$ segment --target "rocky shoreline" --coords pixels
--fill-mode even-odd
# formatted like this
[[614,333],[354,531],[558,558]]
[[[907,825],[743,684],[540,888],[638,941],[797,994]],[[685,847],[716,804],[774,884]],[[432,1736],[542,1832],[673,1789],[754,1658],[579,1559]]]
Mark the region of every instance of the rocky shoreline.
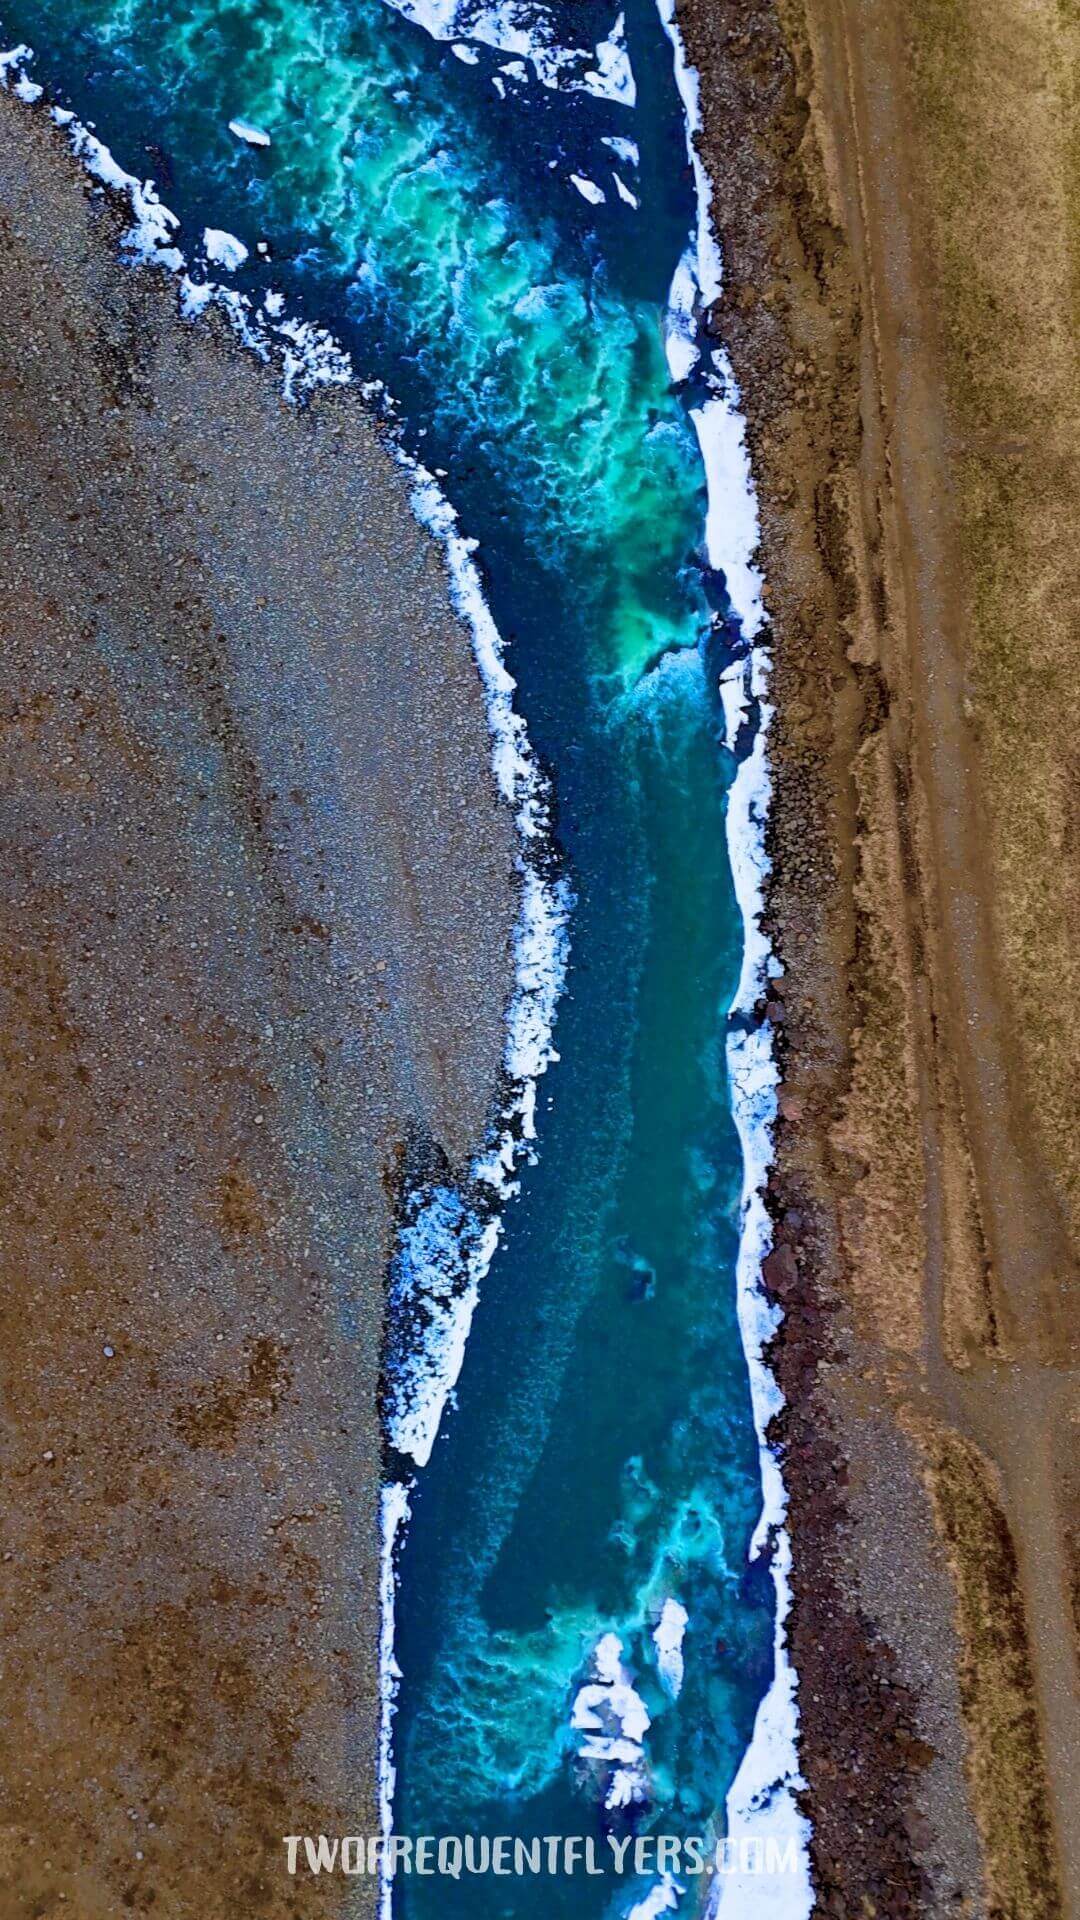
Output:
[[[764,1277],[786,1314],[772,1357],[788,1406],[777,1427],[790,1499],[794,1601],[788,1640],[800,1683],[801,1747],[818,1911],[838,1916],[942,1914],[1057,1915],[1069,1906],[1075,1847],[1068,1806],[1076,1649],[1067,1593],[1068,1429],[1076,1417],[1076,1318],[1054,1305],[1056,1280],[1076,1271],[1058,1197],[1069,1167],[1036,1160],[995,947],[1002,879],[985,868],[977,824],[994,771],[980,762],[971,619],[974,538],[957,525],[956,401],[947,341],[963,333],[962,307],[937,324],[945,284],[932,265],[942,226],[959,217],[910,134],[919,113],[920,70],[912,44],[931,17],[882,0],[831,7],[793,0],[682,0],[679,25],[702,86],[703,140],[726,282],[711,322],[739,377],[760,507],[774,666],[768,926],[784,971],[769,1001],[784,1080],[769,1201],[776,1239]],[[984,155],[980,190],[992,201],[1010,188]],[[1003,101],[1032,83],[1022,68],[1003,76]],[[988,81],[971,70],[971,97],[981,112]]]
[[7,564],[2,594],[4,1112],[2,1117],[4,1486],[0,1591],[6,1657],[0,1912],[105,1918],[126,1910],[202,1920],[371,1909],[372,1887],[287,1878],[282,1834],[378,1832],[380,1376],[385,1280],[403,1182],[420,1167],[456,1176],[483,1143],[502,1071],[518,891],[514,821],[495,784],[484,689],[438,541],[417,523],[406,474],[356,390],[335,390],[297,411],[221,319],[181,320],[174,277],[120,261],[129,208],[89,180],[43,108],[0,93],[0,502]]

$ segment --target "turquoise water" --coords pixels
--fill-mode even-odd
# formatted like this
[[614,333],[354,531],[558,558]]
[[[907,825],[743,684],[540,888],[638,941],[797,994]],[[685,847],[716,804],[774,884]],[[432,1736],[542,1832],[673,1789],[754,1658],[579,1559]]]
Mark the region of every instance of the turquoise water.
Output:
[[[507,81],[504,100],[491,83],[503,57],[482,48],[470,66],[377,0],[64,0],[4,7],[5,33],[37,47],[36,76],[59,88],[132,172],[153,174],[193,251],[204,223],[233,230],[254,250],[236,285],[282,288],[289,308],[334,328],[363,376],[383,379],[400,404],[405,440],[434,469],[472,535],[535,748],[554,778],[557,844],[576,893],[570,975],[556,1035],[561,1061],[541,1083],[539,1147],[483,1290],[456,1396],[417,1488],[402,1562],[396,1645],[404,1676],[395,1731],[398,1829],[407,1833],[700,1833],[716,1821],[772,1670],[773,1597],[766,1568],[746,1564],[761,1488],[733,1283],[741,1170],[724,1068],[725,1015],[738,975],[742,939],[724,844],[725,797],[735,767],[722,743],[715,680],[738,634],[720,579],[703,566],[704,476],[682,397],[671,390],[661,334],[669,283],[695,215],[669,49],[651,4],[626,9],[637,107]],[[600,1635],[611,1632],[651,1721],[642,1741],[648,1799],[630,1812],[604,1810],[613,1768],[583,1762],[571,1712]],[[549,1913],[548,1881],[400,1881],[394,1909],[410,1917]],[[677,1699],[664,1684],[651,1634],[667,1599],[686,1607],[685,1677]],[[557,1886],[560,1914],[625,1912],[631,1889],[576,1877]],[[612,15],[586,1],[565,9],[560,24],[577,46],[601,39]],[[271,130],[269,151],[242,147],[226,130],[235,115]],[[573,170],[605,186],[607,204],[591,206],[569,182]],[[609,136],[636,140],[641,166],[614,159]],[[636,212],[616,194],[613,167],[641,201]]]

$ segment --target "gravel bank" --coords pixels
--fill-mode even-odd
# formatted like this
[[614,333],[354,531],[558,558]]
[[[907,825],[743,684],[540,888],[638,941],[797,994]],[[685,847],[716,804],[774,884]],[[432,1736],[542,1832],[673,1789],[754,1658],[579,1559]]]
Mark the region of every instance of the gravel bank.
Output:
[[378,1375],[386,1262],[401,1185],[413,1167],[459,1167],[481,1140],[501,1065],[515,903],[513,822],[495,795],[483,699],[466,629],[452,611],[439,550],[410,513],[407,484],[355,392],[335,393],[297,414],[229,337],[179,321],[169,279],[118,263],[122,214],[88,184],[44,116],[0,94],[0,410],[2,847],[2,1254],[4,1491],[0,1505],[5,1686],[0,1910],[4,1915],[153,1913],[197,1920],[343,1911],[343,1894],[284,1876],[282,1833],[376,1831]]

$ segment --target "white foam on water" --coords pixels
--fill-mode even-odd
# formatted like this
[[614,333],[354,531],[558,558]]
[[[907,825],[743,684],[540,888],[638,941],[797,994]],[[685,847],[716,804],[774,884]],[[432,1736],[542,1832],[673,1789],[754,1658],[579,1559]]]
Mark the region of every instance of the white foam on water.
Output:
[[682,1686],[684,1675],[683,1641],[689,1618],[687,1610],[676,1598],[669,1597],[664,1600],[659,1619],[652,1636],[657,1658],[657,1667],[664,1689],[672,1699],[677,1698]]
[[709,566],[721,571],[751,652],[726,671],[720,685],[727,744],[731,749],[756,704],[758,720],[751,750],[740,762],[728,798],[726,840],[744,930],[743,958],[727,1042],[728,1074],[743,1166],[736,1286],[739,1325],[748,1367],[762,1484],[763,1508],[750,1546],[751,1559],[768,1552],[776,1599],[773,1679],[757,1713],[752,1736],[726,1800],[727,1832],[730,1839],[767,1837],[795,1844],[796,1871],[774,1875],[718,1874],[710,1895],[709,1920],[742,1920],[749,1911],[779,1920],[808,1920],[814,1901],[808,1862],[809,1824],[796,1803],[799,1789],[797,1678],[787,1652],[786,1625],[791,1603],[791,1545],[786,1525],[787,1497],[779,1462],[767,1440],[768,1426],[784,1401],[764,1355],[782,1315],[764,1294],[760,1268],[772,1241],[763,1195],[772,1156],[778,1076],[769,1026],[755,1023],[757,1006],[776,961],[761,923],[764,881],[770,869],[764,834],[772,791],[766,741],[773,711],[768,700],[769,656],[759,637],[764,623],[761,574],[753,559],[759,538],[757,508],[736,384],[725,353],[711,348],[702,362],[699,325],[721,290],[722,261],[711,218],[711,188],[694,140],[701,127],[698,77],[688,63],[675,17],[674,0],[656,0],[671,45],[697,193],[697,230],[673,280],[666,337],[670,370],[676,383],[695,375],[706,397],[690,406],[705,466],[708,492],[706,549]]
[[[779,1318],[761,1289],[760,1268],[771,1234],[761,1194],[770,1160],[777,1073],[767,1029],[748,1027],[728,1039],[733,1108],[745,1159],[737,1308],[750,1371],[764,1498],[751,1552],[772,1548],[771,1568],[777,1595],[774,1675],[727,1803],[729,1837],[768,1835],[798,1842],[800,1870],[779,1880],[769,1909],[781,1920],[803,1920],[813,1905],[806,1856],[808,1825],[794,1802],[798,1785],[796,1678],[787,1656],[784,1627],[790,1604],[790,1551],[783,1480],[765,1432],[782,1399],[762,1356]],[[473,1166],[472,1179],[502,1200],[514,1190],[513,1169],[535,1137],[536,1078],[555,1056],[551,1027],[565,972],[569,895],[564,883],[549,881],[531,855],[547,833],[547,791],[512,703],[513,687],[468,542],[431,474],[399,455],[415,474],[414,510],[443,543],[456,605],[468,622],[487,699],[496,778],[518,821],[521,909],[514,937],[515,985],[508,1018],[505,1063],[511,1090],[492,1144]],[[194,317],[216,303],[247,347],[278,368],[286,398],[355,379],[349,357],[328,332],[280,314],[280,295],[256,307],[237,290],[191,279],[175,239],[178,222],[149,182],[124,172],[98,137],[65,109],[51,112],[92,177],[127,201],[133,220],[121,243],[129,258],[176,274],[182,311]],[[498,1215],[472,1212],[472,1229],[446,1219],[446,1188],[422,1197],[406,1232],[417,1300],[431,1280],[432,1325],[412,1382],[417,1398],[401,1395],[396,1441],[421,1465],[429,1457],[443,1406],[456,1381],[478,1291],[502,1228]],[[724,570],[731,599],[750,639],[763,624],[760,576],[752,562],[757,523],[737,391],[724,355],[713,353],[706,401],[692,409],[710,488],[707,542],[710,565]],[[770,779],[766,753],[768,656],[760,644],[724,695],[729,731],[753,697],[761,715],[753,750],[740,767],[728,801],[729,852],[745,931],[744,961],[733,1012],[749,1022],[772,960],[760,923]],[[709,186],[691,136],[700,124],[697,78],[686,62],[671,0],[657,0],[672,46],[699,196],[693,286],[685,272],[673,294],[668,346],[673,379],[689,377],[688,316],[715,300],[720,288],[721,258],[709,218]],[[523,11],[510,1],[485,13],[466,36],[528,58],[545,85],[577,86],[632,105],[634,77],[620,66],[621,17],[591,77],[576,77],[580,54],[542,46],[515,22]],[[393,1818],[392,1716],[399,1675],[393,1653],[394,1547],[408,1516],[407,1489],[397,1483],[384,1491],[381,1661],[384,1684],[379,1787],[386,1831]],[[601,1681],[595,1683],[625,1709],[619,1733],[592,1732],[616,1762],[611,1791],[633,1793],[644,1704],[623,1678]],[[713,1911],[731,1920],[772,1894],[765,1877],[724,1876],[718,1879]],[[31,105],[43,92],[23,71],[31,52],[22,46],[0,54],[0,83]],[[433,29],[422,14],[456,19],[460,0],[402,0],[397,9]],[[645,1920],[677,1904],[678,1887],[661,1881],[634,1910],[634,1920]],[[265,130],[234,119],[233,136],[256,147],[271,144]],[[464,1262],[452,1276],[444,1258],[450,1230]],[[389,1916],[389,1887],[383,1887],[383,1914]],[[461,38],[455,27],[436,38]]]
[[387,5],[441,43],[475,43],[513,56],[528,65],[513,77],[524,78],[529,67],[541,84],[550,90],[583,91],[611,103],[633,107],[636,101],[636,86],[626,44],[624,15],[619,13],[609,34],[592,49],[567,47],[558,42],[550,15],[542,0],[384,0]]

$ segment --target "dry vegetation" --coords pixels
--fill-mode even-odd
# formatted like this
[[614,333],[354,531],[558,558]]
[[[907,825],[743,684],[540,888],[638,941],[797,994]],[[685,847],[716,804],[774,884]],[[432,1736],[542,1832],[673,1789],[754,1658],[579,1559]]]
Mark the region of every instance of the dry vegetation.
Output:
[[911,98],[921,162],[924,227],[932,243],[945,370],[952,411],[967,619],[969,716],[979,739],[1000,958],[1024,1068],[1031,1121],[1068,1213],[1075,1243],[1080,1239],[1080,1132],[1075,1123],[1080,1044],[1080,693],[1077,616],[1080,605],[1080,394],[1077,321],[1080,304],[1080,118],[1080,13],[1072,0],[1041,0],[1022,6],[984,0],[918,0],[902,8],[912,72]]
[[992,1474],[976,1450],[954,1434],[939,1428],[926,1442],[934,1509],[954,1574],[962,1649],[960,1680],[963,1709],[973,1733],[969,1766],[986,1856],[988,1911],[993,1920],[1056,1920],[1061,1911],[1047,1807],[1045,1762],[1038,1718],[1033,1705],[1033,1678],[1028,1650],[1022,1593],[1013,1545]]

